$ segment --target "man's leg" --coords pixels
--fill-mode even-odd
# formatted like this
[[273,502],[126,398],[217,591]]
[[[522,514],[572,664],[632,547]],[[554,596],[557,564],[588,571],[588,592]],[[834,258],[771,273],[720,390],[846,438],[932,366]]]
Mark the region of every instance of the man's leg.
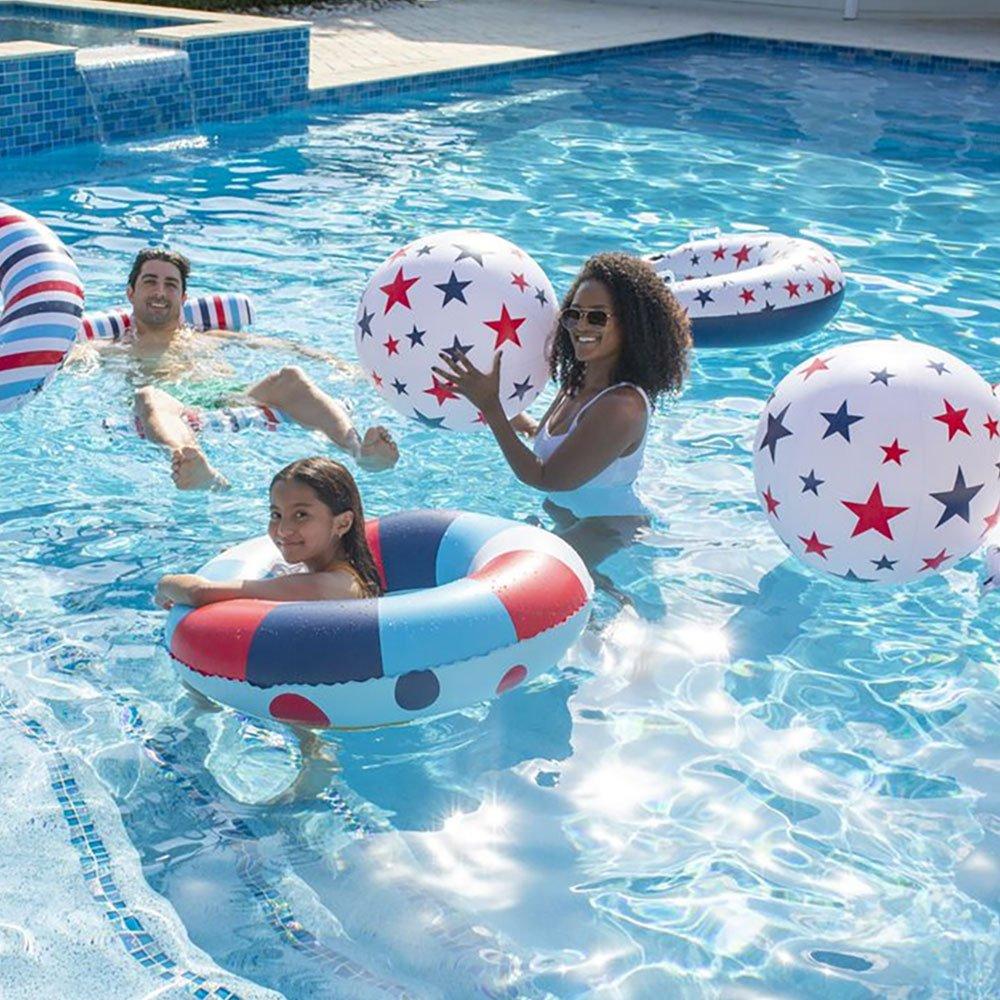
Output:
[[342,404],[325,393],[298,366],[289,366],[269,375],[249,389],[249,396],[259,403],[278,409],[300,425],[320,431],[339,448],[356,458],[361,466],[373,471],[389,468],[398,461],[398,449],[385,428],[371,427],[361,439],[349,415]]
[[167,393],[154,387],[145,387],[136,393],[134,401],[134,413],[147,439],[168,449],[171,454],[172,478],[179,489],[219,488],[228,485],[224,477],[210,465],[197,443],[195,435],[182,416],[184,405]]

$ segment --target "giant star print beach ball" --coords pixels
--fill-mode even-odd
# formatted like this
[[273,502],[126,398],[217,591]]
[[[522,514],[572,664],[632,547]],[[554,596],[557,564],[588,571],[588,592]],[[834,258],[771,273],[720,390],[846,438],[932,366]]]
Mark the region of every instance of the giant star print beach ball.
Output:
[[939,349],[899,339],[860,341],[822,352],[794,369],[780,382],[762,414],[753,446],[756,492],[771,526],[789,549],[811,568],[853,580],[894,584],[925,577],[951,566],[978,547],[1000,519],[1000,404],[987,382],[964,362]]
[[497,351],[502,352],[500,396],[505,413],[511,417],[528,406],[540,392],[549,376],[545,350],[558,316],[554,289],[540,266],[526,253],[504,238],[477,231],[455,230],[433,234],[410,243],[395,252],[374,272],[362,297],[356,317],[355,339],[359,360],[381,397],[399,412],[428,426],[463,431],[484,426],[480,412],[431,369],[442,364],[438,354],[464,352],[477,368],[489,371]]

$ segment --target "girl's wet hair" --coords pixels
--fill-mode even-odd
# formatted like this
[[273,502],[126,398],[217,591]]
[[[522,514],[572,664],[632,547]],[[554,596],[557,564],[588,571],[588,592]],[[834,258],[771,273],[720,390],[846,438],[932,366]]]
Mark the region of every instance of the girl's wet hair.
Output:
[[341,538],[347,561],[359,576],[365,588],[365,596],[375,597],[382,593],[381,582],[366,537],[364,528],[365,522],[360,494],[351,473],[340,463],[324,457],[311,457],[293,462],[279,471],[272,480],[270,490],[279,482],[295,481],[311,488],[323,504],[335,515],[351,510],[354,515],[352,526]]
[[[652,402],[662,393],[678,393],[687,374],[692,343],[689,321],[685,312],[649,263],[642,259],[625,253],[609,252],[595,255],[586,261],[563,300],[562,309],[570,306],[578,288],[585,280],[595,280],[605,285],[611,296],[611,306],[622,334],[622,351],[611,382],[629,382],[642,387]],[[560,323],[555,333],[550,352],[550,367],[553,378],[573,396],[582,384],[586,364],[577,360],[569,332]]]

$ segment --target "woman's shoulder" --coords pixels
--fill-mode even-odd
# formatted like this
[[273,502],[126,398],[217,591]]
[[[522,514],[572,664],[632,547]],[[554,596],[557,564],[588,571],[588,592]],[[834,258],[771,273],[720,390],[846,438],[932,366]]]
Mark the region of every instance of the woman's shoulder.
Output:
[[599,409],[604,415],[615,414],[625,418],[632,417],[646,419],[650,408],[650,403],[648,397],[642,388],[632,383],[619,383],[608,388],[597,397],[589,408],[593,411]]

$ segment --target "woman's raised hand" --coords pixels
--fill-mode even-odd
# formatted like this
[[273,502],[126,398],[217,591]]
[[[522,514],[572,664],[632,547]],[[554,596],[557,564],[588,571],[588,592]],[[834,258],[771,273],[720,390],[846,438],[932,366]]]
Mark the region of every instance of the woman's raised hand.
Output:
[[499,351],[495,353],[492,366],[488,372],[481,371],[472,364],[464,352],[441,352],[440,357],[447,370],[439,367],[432,367],[432,371],[448,381],[453,389],[466,398],[484,414],[494,408],[500,408],[500,369],[502,355]]

